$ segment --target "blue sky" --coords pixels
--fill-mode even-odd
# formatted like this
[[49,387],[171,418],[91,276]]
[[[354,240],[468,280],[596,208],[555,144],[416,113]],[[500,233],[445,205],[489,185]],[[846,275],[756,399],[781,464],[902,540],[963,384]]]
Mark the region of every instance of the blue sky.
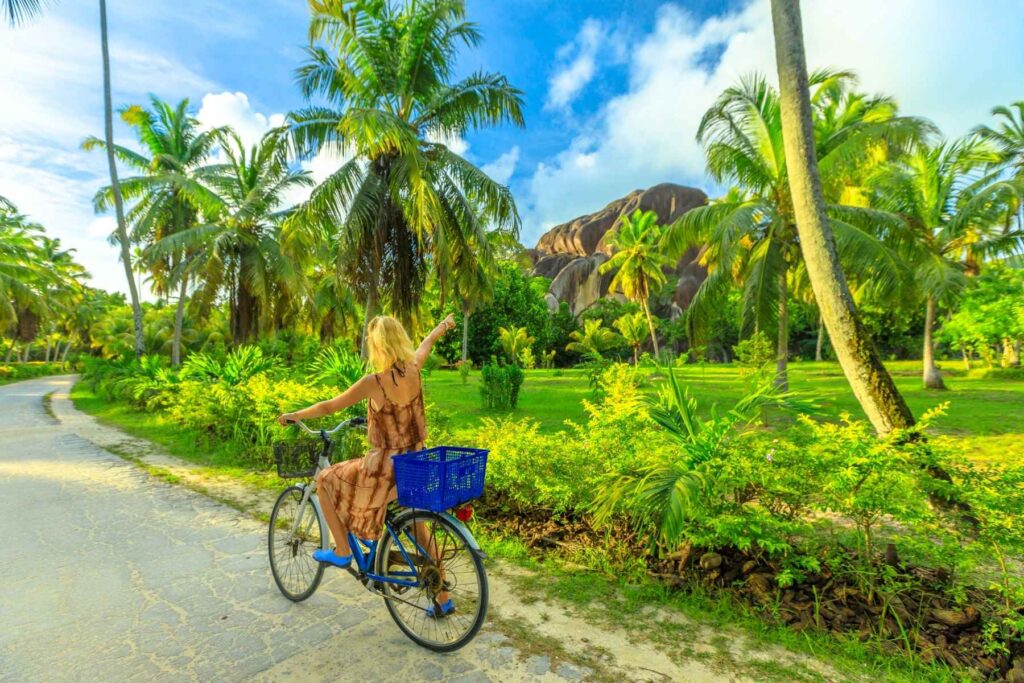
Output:
[[[475,133],[451,144],[512,188],[524,221],[522,241],[530,246],[548,226],[597,209],[630,190],[670,180],[715,191],[704,174],[703,157],[693,138],[698,120],[715,96],[741,75],[757,69],[770,75],[774,68],[768,0],[468,0],[468,12],[484,33],[484,45],[460,55],[460,73],[481,69],[502,72],[526,94],[526,129],[508,127]],[[51,4],[45,17],[19,29],[0,28],[0,192],[76,250],[100,287],[124,289],[115,251],[105,240],[113,221],[93,215],[90,197],[105,180],[103,156],[77,149],[83,136],[102,132],[98,23],[94,1],[64,0]],[[987,119],[992,106],[1024,98],[1024,0],[859,0],[818,0],[803,2],[810,64],[855,69],[865,90],[895,95],[905,112],[932,118],[948,135],[959,135]],[[292,74],[303,58],[308,14],[303,0],[145,0],[108,0],[114,66],[115,104],[143,103],[150,92],[172,101],[188,96],[204,123],[236,125],[243,134],[253,138],[301,103]],[[317,178],[331,171],[338,160],[327,155],[305,163]],[[116,135],[128,143],[127,131],[120,127]]]

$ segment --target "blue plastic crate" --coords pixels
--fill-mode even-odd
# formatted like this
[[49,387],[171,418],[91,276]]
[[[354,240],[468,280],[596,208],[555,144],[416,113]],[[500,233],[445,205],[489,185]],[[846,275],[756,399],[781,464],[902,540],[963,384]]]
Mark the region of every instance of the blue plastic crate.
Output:
[[478,497],[483,493],[488,450],[450,446],[439,446],[423,450],[393,456],[398,498],[398,503],[405,507],[441,512]]

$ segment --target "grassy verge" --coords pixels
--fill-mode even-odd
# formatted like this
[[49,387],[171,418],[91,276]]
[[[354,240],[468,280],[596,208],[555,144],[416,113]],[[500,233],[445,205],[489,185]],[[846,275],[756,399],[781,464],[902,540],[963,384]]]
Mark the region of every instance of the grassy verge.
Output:
[[[806,663],[772,656],[742,657],[744,651],[762,651],[775,645],[829,664],[835,671],[854,680],[921,681],[948,683],[965,679],[943,665],[925,664],[909,656],[884,654],[881,643],[809,629],[798,631],[770,623],[749,607],[720,594],[707,593],[696,586],[678,590],[643,576],[624,577],[586,566],[557,555],[534,556],[520,540],[488,528],[485,521],[476,524],[473,531],[491,555],[532,571],[512,579],[522,593],[567,604],[590,623],[598,623],[623,629],[633,637],[658,644],[676,660],[695,659],[765,681],[822,681],[822,674]],[[689,644],[700,641],[711,644],[712,649],[696,649]],[[698,629],[717,631],[716,635],[698,634]],[[737,648],[737,639],[745,641]]]
[[42,377],[63,374],[71,371],[59,363],[30,362],[26,363],[6,364],[0,363],[0,386],[26,380]]
[[70,393],[70,397],[76,408],[94,417],[103,424],[114,426],[133,436],[151,441],[159,445],[169,454],[200,467],[196,474],[228,477],[258,488],[271,490],[280,489],[280,480],[273,472],[252,470],[240,456],[237,444],[212,439],[201,431],[187,429],[156,412],[138,412],[125,403],[108,401],[98,396],[84,382],[80,381],[75,384]]

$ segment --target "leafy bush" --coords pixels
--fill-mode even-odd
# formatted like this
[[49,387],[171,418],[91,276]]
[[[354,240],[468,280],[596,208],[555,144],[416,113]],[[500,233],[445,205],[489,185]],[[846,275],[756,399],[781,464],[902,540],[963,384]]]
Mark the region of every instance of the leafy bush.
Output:
[[15,381],[50,375],[57,374],[63,371],[63,365],[60,363],[30,362],[28,363],[0,364],[0,383]]
[[459,360],[456,364],[459,374],[463,384],[468,384],[468,379],[472,370],[472,361],[468,359],[464,361]]
[[326,347],[320,351],[309,367],[311,373],[310,378],[313,382],[344,389],[356,383],[367,371],[366,365],[357,352],[348,347]]
[[501,410],[513,410],[517,406],[519,393],[524,377],[523,370],[517,365],[496,360],[492,357],[491,362],[484,365],[481,369],[481,380],[480,389],[483,405],[486,409]]
[[427,357],[421,370],[423,377],[429,377],[433,371],[441,367],[442,363],[442,359],[437,354],[431,353]]

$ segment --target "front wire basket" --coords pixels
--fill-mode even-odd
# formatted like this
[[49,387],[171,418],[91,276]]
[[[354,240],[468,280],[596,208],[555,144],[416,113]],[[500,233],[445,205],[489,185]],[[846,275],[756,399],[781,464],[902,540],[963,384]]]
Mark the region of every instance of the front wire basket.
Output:
[[273,443],[273,452],[278,474],[282,478],[308,478],[314,476],[325,442],[318,440],[302,439],[300,440],[281,441]]

